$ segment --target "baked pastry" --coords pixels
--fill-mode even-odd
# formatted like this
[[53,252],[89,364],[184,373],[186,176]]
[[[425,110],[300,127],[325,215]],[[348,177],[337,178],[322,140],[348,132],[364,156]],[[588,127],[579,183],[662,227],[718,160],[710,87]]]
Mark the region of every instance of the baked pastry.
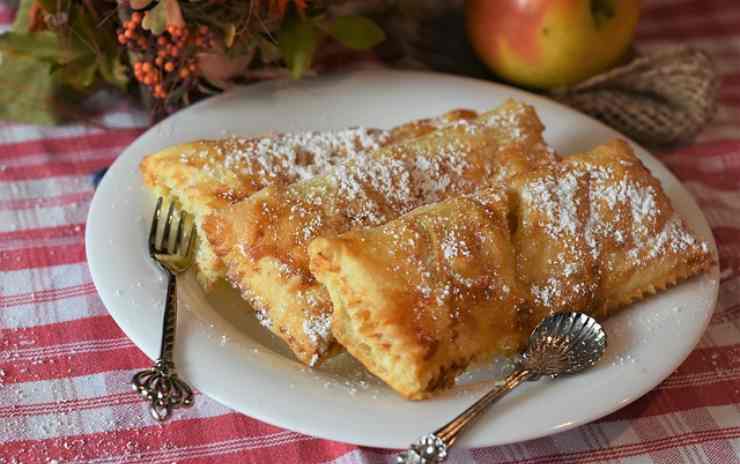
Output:
[[528,321],[525,325],[528,330],[549,314],[563,310],[582,311],[603,318],[624,307],[708,269],[713,261],[706,244],[696,238],[683,220],[673,209],[659,182],[635,155],[628,144],[619,139],[585,153],[568,156],[557,166],[519,176],[510,183],[515,205],[512,215],[517,218],[514,240],[517,258],[517,275],[529,292]]
[[472,121],[458,121],[420,138],[383,148],[365,157],[356,157],[336,167],[330,174],[285,186],[271,186],[228,208],[209,215],[202,224],[206,236],[217,255],[223,259],[229,280],[255,308],[264,324],[288,344],[299,360],[315,366],[338,349],[331,332],[331,300],[325,288],[319,284],[309,270],[307,244],[316,237],[337,235],[355,228],[383,224],[419,206],[473,191],[514,175],[523,170],[555,162],[556,157],[542,141],[543,127],[532,107],[510,101]]
[[311,271],[329,290],[334,307],[332,331],[341,344],[370,370],[403,395],[412,399],[423,398],[447,384],[474,359],[517,349],[538,322],[549,314],[565,310],[583,311],[600,318],[710,268],[713,260],[706,244],[697,239],[673,209],[659,183],[624,142],[615,141],[539,169],[517,175],[504,186],[419,209],[381,227],[358,230],[335,237],[318,238],[309,245]]
[[685,222],[674,210],[660,183],[640,161],[626,142],[616,140],[585,153],[570,156],[564,161],[575,173],[587,172],[589,176],[589,215],[585,238],[589,253],[597,259],[598,286],[592,311],[597,316],[604,317],[616,310],[673,286],[695,275],[709,270],[715,261],[706,243],[698,239]]
[[359,156],[376,149],[423,135],[450,123],[476,118],[477,113],[470,110],[453,110],[438,117],[412,121],[389,130],[355,128],[336,131],[275,134],[250,138],[228,138],[221,140],[204,140],[173,146],[144,158],[139,166],[146,185],[158,195],[174,196],[184,210],[193,214],[198,234],[198,240],[195,257],[196,274],[202,287],[208,291],[224,274],[223,265],[206,240],[202,229],[203,218],[209,213],[226,207],[245,198],[267,186],[275,184],[287,184],[325,173],[342,159]]
[[318,280],[327,287],[333,302],[333,333],[338,341],[369,370],[408,399],[423,399],[436,390],[453,385],[455,378],[473,361],[486,359],[495,354],[511,354],[520,348],[524,332],[520,326],[518,314],[525,295],[516,277],[515,255],[509,228],[507,196],[504,190],[495,188],[472,195],[456,198],[420,208],[380,227],[353,231],[334,238],[318,238],[310,244],[311,269]]

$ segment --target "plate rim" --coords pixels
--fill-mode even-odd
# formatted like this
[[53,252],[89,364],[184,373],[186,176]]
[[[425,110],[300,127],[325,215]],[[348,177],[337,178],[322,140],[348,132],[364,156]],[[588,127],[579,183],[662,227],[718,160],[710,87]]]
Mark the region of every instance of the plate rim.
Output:
[[[502,92],[516,98],[526,98],[529,103],[541,102],[568,113],[577,113],[599,127],[627,141],[638,150],[662,164],[667,173],[688,195],[690,206],[701,214],[700,219],[711,232],[709,224],[694,197],[676,176],[646,149],[629,138],[592,117],[555,100],[501,83],[430,71],[379,69],[361,69],[329,74],[307,79],[298,83],[326,79],[339,75],[371,74],[394,75],[404,79],[416,77],[428,78],[432,76],[444,80],[469,81],[478,85],[483,84],[498,88]],[[707,275],[712,282],[711,308],[705,313],[694,341],[684,345],[685,350],[665,368],[665,375],[660,375],[655,382],[649,382],[633,396],[601,409],[587,417],[571,421],[556,429],[543,432],[532,431],[515,440],[474,442],[465,447],[475,448],[517,443],[566,431],[597,420],[626,406],[652,390],[670,375],[693,351],[705,332],[715,310],[719,291],[719,269],[716,263]],[[194,111],[244,90],[257,91],[262,87],[269,89],[275,85],[274,80],[246,86],[239,86],[232,90],[199,102],[157,123],[138,136],[114,161],[97,187],[89,208],[86,224],[90,224],[98,214],[98,210],[104,207],[101,191],[105,191],[107,182],[112,182],[109,174],[124,162],[138,142],[164,127],[184,111]],[[384,448],[396,448],[388,445],[387,440],[357,440],[342,432],[333,431],[324,427],[310,428],[297,425],[281,423],[259,408],[244,412],[243,408],[218,394],[201,392],[207,396],[239,413],[249,416],[271,425],[323,439],[338,441],[354,445]],[[132,333],[132,329],[119,312],[110,310],[111,302],[104,296],[107,292],[101,290],[97,269],[97,259],[91,258],[92,247],[88,246],[96,228],[86,227],[85,236],[86,257],[94,285],[108,313],[125,334],[140,349],[148,354],[146,349],[136,342],[137,336]],[[713,252],[717,256],[716,242],[711,234],[707,239]]]

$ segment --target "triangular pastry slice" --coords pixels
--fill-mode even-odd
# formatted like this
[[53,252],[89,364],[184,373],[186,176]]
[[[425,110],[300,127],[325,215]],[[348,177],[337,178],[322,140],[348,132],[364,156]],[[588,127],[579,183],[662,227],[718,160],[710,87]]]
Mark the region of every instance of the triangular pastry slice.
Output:
[[436,390],[452,385],[456,376],[474,361],[487,359],[494,354],[511,354],[520,348],[523,333],[517,313],[525,298],[516,277],[514,249],[509,231],[507,198],[504,189],[490,189],[470,196],[460,197],[418,209],[380,227],[353,231],[335,238],[318,238],[310,244],[311,269],[318,280],[328,288],[334,305],[333,332],[339,342],[372,372],[409,399],[423,399]]
[[227,209],[208,216],[203,227],[210,244],[226,265],[228,278],[254,306],[265,325],[285,341],[301,361],[314,366],[338,348],[331,333],[331,301],[325,288],[319,284],[309,270],[307,245],[315,237],[337,235],[355,228],[383,224],[417,207],[452,196],[467,193],[530,169],[555,162],[556,158],[542,140],[543,128],[532,107],[511,101],[472,121],[459,121],[417,139],[383,148],[363,158],[355,158],[338,166],[328,175],[285,186],[272,186]]
[[324,174],[341,161],[354,156],[364,156],[370,151],[424,135],[448,124],[477,117],[477,113],[470,110],[454,110],[437,117],[412,121],[388,130],[357,128],[320,132],[315,131],[277,134],[248,138],[227,138],[220,140],[202,140],[173,146],[144,158],[139,165],[145,185],[159,195],[174,197],[184,210],[193,215],[198,234],[198,240],[195,257],[196,274],[202,287],[208,291],[215,282],[224,277],[223,265],[204,236],[202,222],[206,215],[235,203],[270,185],[291,183]]

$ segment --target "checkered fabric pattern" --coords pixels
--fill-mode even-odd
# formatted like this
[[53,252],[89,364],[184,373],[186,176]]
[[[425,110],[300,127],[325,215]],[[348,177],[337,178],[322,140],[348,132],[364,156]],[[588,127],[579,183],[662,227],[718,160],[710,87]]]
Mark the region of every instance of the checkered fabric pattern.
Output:
[[[193,409],[181,412],[164,426],[152,424],[144,405],[129,387],[130,375],[151,363],[114,323],[96,294],[85,260],[84,243],[85,221],[94,189],[92,174],[107,165],[147,127],[147,116],[121,100],[114,97],[96,117],[97,127],[72,125],[50,128],[0,123],[0,463],[254,463],[351,464],[391,463],[393,450],[370,449],[322,440],[270,426],[231,410],[198,393]],[[719,114],[691,146],[682,146],[657,154],[694,194],[712,227],[720,250],[721,286],[719,303],[710,326],[697,348],[677,371],[651,392],[625,408],[594,423],[550,437],[507,446],[453,451],[450,462],[488,464],[610,463],[651,464],[707,463],[725,464],[740,463],[740,2],[736,0],[645,0],[637,46],[647,49],[667,44],[686,43],[705,49],[715,58],[722,76]],[[11,22],[12,12],[0,4],[0,25]]]

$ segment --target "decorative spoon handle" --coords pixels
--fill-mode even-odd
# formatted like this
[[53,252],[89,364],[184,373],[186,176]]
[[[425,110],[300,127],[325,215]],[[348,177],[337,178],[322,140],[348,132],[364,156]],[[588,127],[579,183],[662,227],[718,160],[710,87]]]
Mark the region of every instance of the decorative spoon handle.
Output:
[[476,419],[492,404],[523,382],[535,376],[532,372],[524,368],[519,368],[507,377],[502,385],[491,390],[455,418],[431,434],[420,437],[408,450],[401,453],[397,458],[397,464],[421,464],[442,463],[447,457],[448,449],[454,445],[461,431]]

